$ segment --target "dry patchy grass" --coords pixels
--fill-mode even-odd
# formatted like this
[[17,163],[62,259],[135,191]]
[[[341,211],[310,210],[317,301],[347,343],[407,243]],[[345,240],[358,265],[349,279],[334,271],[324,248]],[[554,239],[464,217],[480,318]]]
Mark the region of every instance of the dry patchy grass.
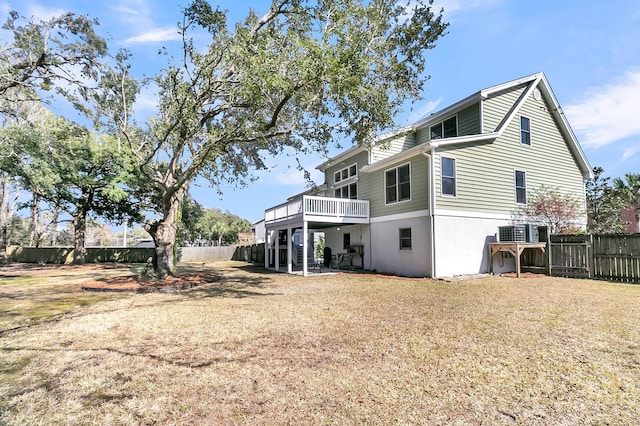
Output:
[[566,424],[631,424],[640,419],[640,286],[554,278],[519,279],[494,277],[454,283],[348,274],[304,278],[270,273],[232,261],[214,267],[221,280],[186,291],[123,295],[79,308],[55,321],[0,334],[0,423],[15,424]]
[[99,295],[81,291],[79,283],[89,280],[121,276],[138,275],[143,268],[139,265],[93,264],[80,266],[60,265],[12,264],[0,267],[0,334],[23,327],[31,326],[40,322],[57,318],[77,307],[84,306],[115,296],[110,294]]

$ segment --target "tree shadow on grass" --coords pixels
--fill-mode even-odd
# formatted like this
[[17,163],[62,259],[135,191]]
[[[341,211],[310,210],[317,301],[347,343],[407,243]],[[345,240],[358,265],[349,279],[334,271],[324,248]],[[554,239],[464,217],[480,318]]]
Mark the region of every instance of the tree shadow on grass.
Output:
[[270,288],[276,288],[275,281],[266,269],[257,267],[252,265],[245,265],[241,266],[233,266],[216,271],[217,280],[202,286],[195,287],[186,292],[182,293],[184,296],[193,298],[202,297],[229,297],[238,298],[280,295],[280,293],[269,291]]

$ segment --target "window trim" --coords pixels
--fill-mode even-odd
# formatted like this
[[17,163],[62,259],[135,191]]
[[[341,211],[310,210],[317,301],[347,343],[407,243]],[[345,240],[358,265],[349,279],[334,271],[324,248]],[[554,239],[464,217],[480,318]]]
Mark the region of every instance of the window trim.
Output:
[[343,234],[343,250],[347,250],[351,245],[351,243],[350,232],[346,232],[344,233]]
[[[412,199],[412,191],[411,187],[412,177],[411,162],[406,162],[390,168],[384,170],[384,192],[385,206],[390,205],[394,205],[400,203],[410,202]],[[398,169],[405,167],[408,166],[409,176],[409,198],[400,200],[400,186],[398,180]],[[396,201],[389,202],[387,198],[387,173],[392,170],[396,170]]]
[[[352,180],[334,187],[334,198],[347,199],[358,199],[358,180]],[[342,190],[346,187],[347,189],[348,197],[342,197]],[[352,187],[355,186],[355,197],[352,191]],[[341,192],[340,196],[335,195],[337,190]]]
[[[406,228],[399,228],[399,250],[403,251],[404,250],[412,250],[412,229],[413,228],[410,227]],[[403,231],[408,231],[408,238],[407,236],[403,236]],[[404,240],[405,244],[408,240],[408,246],[402,244]]]
[[[519,205],[527,205],[527,180],[526,171],[520,170],[514,170],[514,189],[515,203]],[[524,186],[522,187],[517,186],[518,178],[518,173],[522,173],[522,174],[524,181]],[[524,190],[524,202],[520,202],[518,199],[518,189],[520,189]]]
[[[348,166],[340,169],[333,172],[333,179],[334,185],[350,180],[358,176],[358,171],[357,162],[351,164]],[[355,173],[351,175],[351,169],[355,167]],[[346,173],[346,177],[342,176]]]
[[[457,198],[458,194],[457,189],[457,160],[453,157],[441,156],[440,172],[441,178],[441,182],[440,189],[441,189],[440,196],[448,198]],[[454,174],[453,176],[445,176],[444,173],[443,161],[444,159],[453,160]],[[443,192],[444,187],[443,182],[445,178],[453,179],[454,185],[454,194],[447,194]]]
[[[528,117],[524,115],[520,115],[520,144],[524,146],[532,146],[532,138],[531,119]],[[522,120],[524,119],[528,121],[528,130],[524,130],[522,124]],[[525,134],[528,135],[528,143],[523,142],[523,137]]]
[[[435,140],[444,139],[452,137],[459,137],[459,126],[458,113],[448,117],[430,126],[429,127],[429,140]],[[451,119],[455,119],[455,136],[445,136],[444,122],[451,120]],[[440,125],[442,136],[435,138],[432,137],[432,128]]]

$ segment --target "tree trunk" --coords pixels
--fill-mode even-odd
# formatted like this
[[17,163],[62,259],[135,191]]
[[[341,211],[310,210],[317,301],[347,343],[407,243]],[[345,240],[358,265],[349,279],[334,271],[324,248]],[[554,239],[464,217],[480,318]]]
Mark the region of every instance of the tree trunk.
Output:
[[11,214],[11,209],[9,203],[9,192],[10,186],[8,177],[3,173],[0,180],[0,191],[2,196],[0,200],[0,265],[8,263],[7,246],[7,229]]
[[164,279],[170,275],[175,275],[175,268],[174,249],[177,227],[177,223],[171,223],[165,219],[162,220],[155,223],[156,227],[155,232],[150,231],[155,243],[156,259],[156,277],[159,279]]
[[38,247],[40,240],[39,236],[40,218],[40,212],[39,208],[40,204],[40,200],[38,196],[34,195],[32,201],[30,209],[30,214],[31,222],[29,238],[29,247]]
[[73,264],[82,264],[86,263],[85,232],[86,234],[86,213],[83,209],[79,209],[73,219],[74,233],[74,249]]
[[174,249],[178,226],[178,214],[186,189],[178,189],[170,198],[164,200],[163,213],[163,218],[151,223],[146,223],[145,228],[153,238],[156,248],[156,277],[164,280],[167,276],[175,274],[175,266]]
[[59,216],[59,207],[55,205],[53,212],[51,224],[52,228],[51,233],[51,245],[54,247],[58,246],[57,245],[57,240],[58,232],[57,228]]

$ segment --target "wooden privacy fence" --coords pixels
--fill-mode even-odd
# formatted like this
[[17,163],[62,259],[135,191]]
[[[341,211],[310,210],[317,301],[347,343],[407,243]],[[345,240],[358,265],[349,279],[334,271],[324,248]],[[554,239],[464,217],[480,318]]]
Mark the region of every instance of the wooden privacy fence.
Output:
[[232,260],[244,261],[254,263],[264,264],[265,256],[265,247],[264,243],[259,243],[257,244],[241,246],[237,246],[233,255]]
[[551,275],[581,278],[589,278],[607,280],[629,283],[640,283],[640,234],[620,235],[554,235],[550,237],[549,266]]
[[[62,264],[69,264],[73,262],[74,247],[40,247],[42,248],[31,247],[9,246],[7,249],[10,261],[14,262],[33,263]],[[85,259],[87,263],[112,262],[137,263],[146,263],[149,257],[155,260],[156,254],[154,248],[128,248],[88,247],[86,251]]]

